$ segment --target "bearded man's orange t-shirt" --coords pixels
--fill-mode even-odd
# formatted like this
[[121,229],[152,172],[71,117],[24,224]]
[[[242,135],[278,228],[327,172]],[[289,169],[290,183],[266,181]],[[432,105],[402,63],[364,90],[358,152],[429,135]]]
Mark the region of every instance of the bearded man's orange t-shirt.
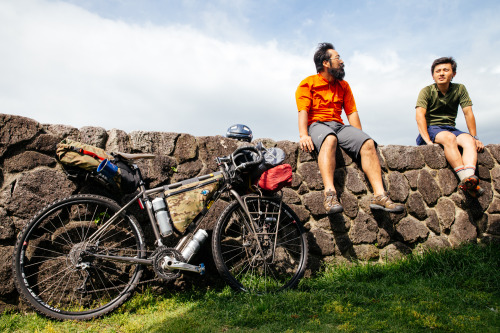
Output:
[[296,91],[296,100],[298,111],[306,110],[308,114],[308,126],[315,122],[320,121],[324,122],[335,121],[344,124],[341,118],[342,108],[347,115],[357,111],[355,101],[350,87],[347,81],[336,81],[331,83],[319,74],[308,77],[301,82]]

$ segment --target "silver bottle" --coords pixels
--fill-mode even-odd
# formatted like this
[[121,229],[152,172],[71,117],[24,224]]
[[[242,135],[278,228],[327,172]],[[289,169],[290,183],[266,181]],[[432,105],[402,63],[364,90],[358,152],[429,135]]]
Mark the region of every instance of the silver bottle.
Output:
[[197,253],[201,246],[208,237],[208,233],[204,230],[203,229],[199,229],[194,235],[192,239],[188,244],[182,251],[182,255],[186,261],[187,262],[189,262],[193,256]]
[[158,225],[160,230],[160,234],[164,237],[170,236],[173,232],[172,227],[168,213],[166,210],[166,206],[165,202],[163,198],[155,198],[152,202],[153,208]]

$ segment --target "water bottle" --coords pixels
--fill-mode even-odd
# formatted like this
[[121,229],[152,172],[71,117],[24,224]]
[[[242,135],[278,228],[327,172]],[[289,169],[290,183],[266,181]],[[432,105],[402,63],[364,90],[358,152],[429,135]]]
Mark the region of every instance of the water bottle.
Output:
[[196,254],[201,247],[201,246],[208,237],[208,233],[204,230],[203,229],[199,229],[195,234],[192,239],[187,246],[183,249],[182,254],[182,255],[186,261],[187,262],[189,262],[192,257]]
[[166,206],[165,202],[163,198],[155,198],[152,202],[153,208],[160,231],[160,234],[164,237],[171,235],[173,231],[171,226],[170,219],[166,210]]

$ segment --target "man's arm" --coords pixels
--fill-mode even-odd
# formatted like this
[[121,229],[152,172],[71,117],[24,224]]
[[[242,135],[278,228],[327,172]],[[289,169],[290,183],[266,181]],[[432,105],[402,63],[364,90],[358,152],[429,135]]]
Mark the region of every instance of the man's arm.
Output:
[[418,130],[422,138],[427,144],[427,145],[431,145],[433,144],[428,133],[427,126],[427,122],[425,116],[427,110],[422,107],[421,107],[416,106],[416,120],[418,128]]
[[347,119],[350,125],[359,129],[362,130],[362,128],[358,112],[353,112],[347,115]]
[[301,149],[307,152],[310,152],[314,150],[314,146],[311,138],[308,133],[308,115],[307,111],[303,110],[302,110],[298,112],[298,122],[300,139],[299,144]]
[[[471,106],[467,106],[467,107],[462,108],[465,118],[466,124],[470,134],[473,136],[477,136],[476,124],[474,115]],[[484,144],[480,141],[476,139],[475,141],[477,149],[478,153],[479,152],[483,151],[484,147]]]

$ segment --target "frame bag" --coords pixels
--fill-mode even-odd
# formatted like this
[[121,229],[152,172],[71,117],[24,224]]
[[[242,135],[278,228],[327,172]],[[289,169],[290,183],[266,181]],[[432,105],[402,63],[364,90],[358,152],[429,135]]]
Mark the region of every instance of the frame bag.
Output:
[[166,201],[174,227],[181,233],[185,231],[189,225],[199,214],[206,206],[210,204],[210,200],[214,193],[219,188],[223,176],[219,171],[210,175],[208,179],[199,180],[197,177],[194,181],[188,183],[180,182],[180,186],[176,186],[172,189],[167,186],[165,192]]

